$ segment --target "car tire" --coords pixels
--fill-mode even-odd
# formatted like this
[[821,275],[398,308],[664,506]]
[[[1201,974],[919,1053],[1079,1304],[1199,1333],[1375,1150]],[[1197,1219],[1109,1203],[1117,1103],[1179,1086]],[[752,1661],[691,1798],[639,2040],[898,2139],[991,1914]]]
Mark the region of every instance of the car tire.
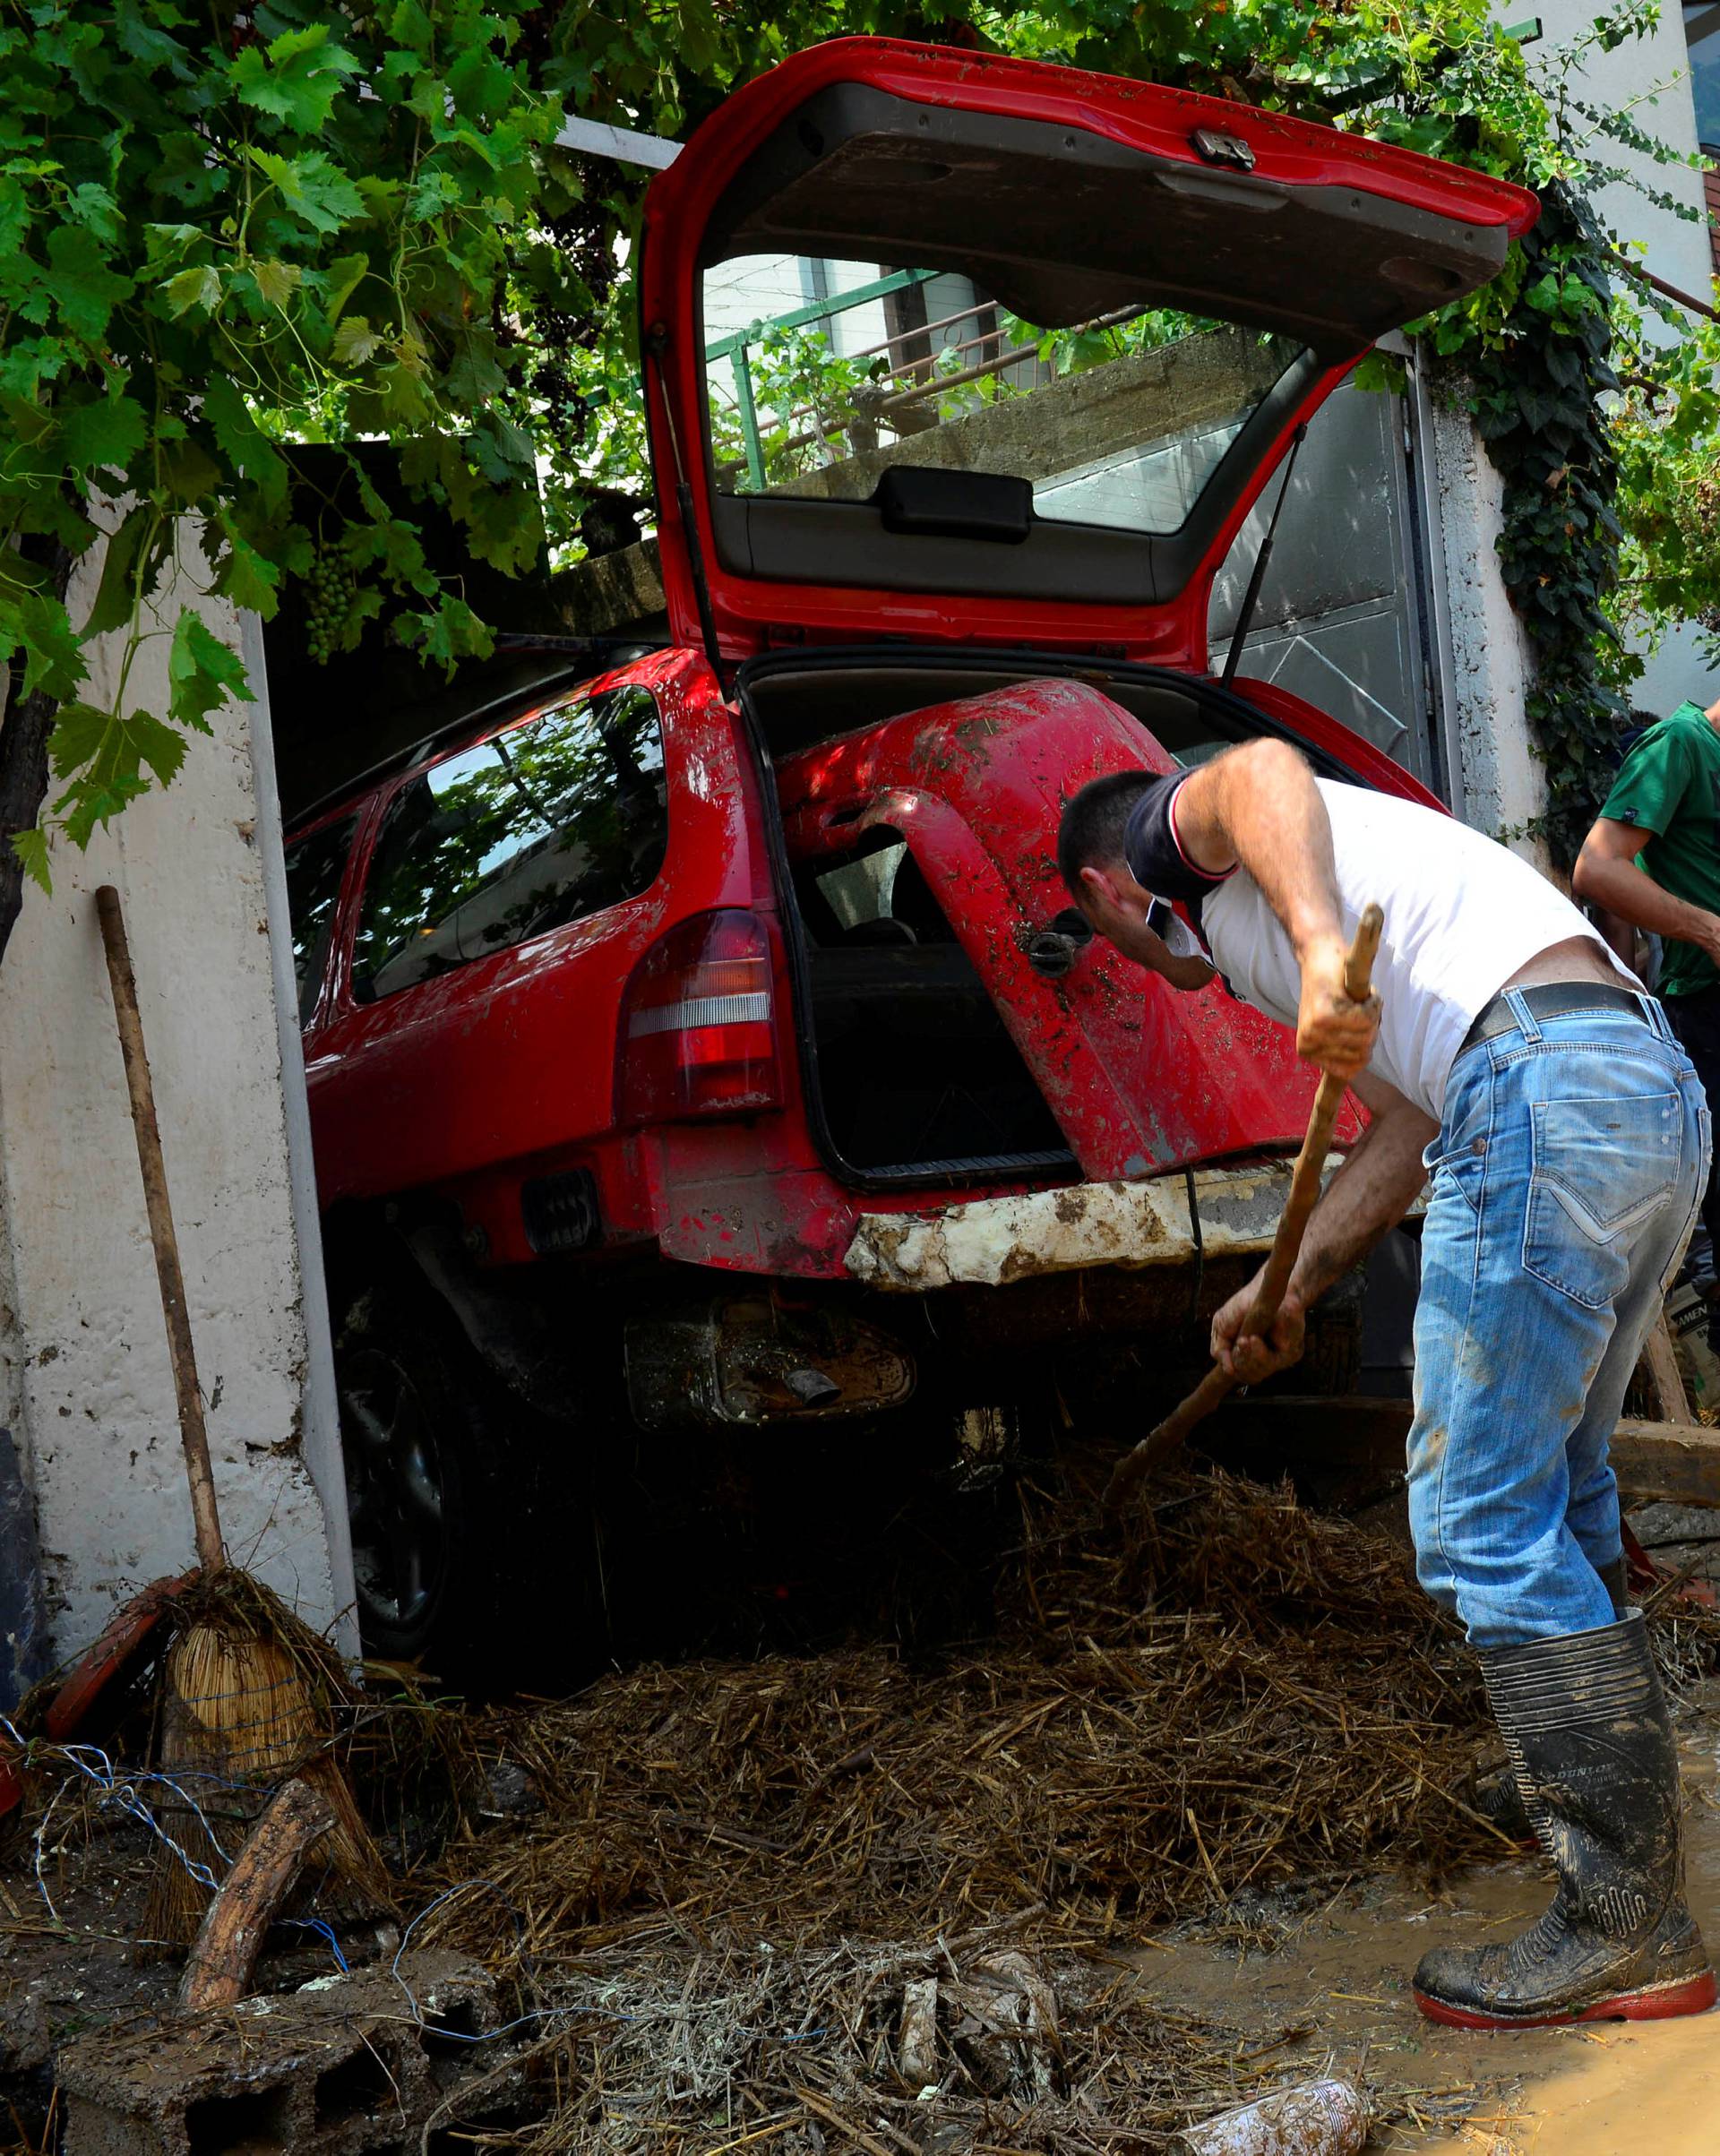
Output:
[[523,1688],[567,1690],[588,1677],[605,1652],[593,1567],[580,1561],[594,1548],[595,1523],[568,1466],[570,1431],[520,1404],[468,1346],[453,1317],[426,1291],[391,1284],[369,1286],[351,1301],[337,1340],[335,1358],[360,1637],[370,1659],[415,1662],[446,1687],[484,1696]]

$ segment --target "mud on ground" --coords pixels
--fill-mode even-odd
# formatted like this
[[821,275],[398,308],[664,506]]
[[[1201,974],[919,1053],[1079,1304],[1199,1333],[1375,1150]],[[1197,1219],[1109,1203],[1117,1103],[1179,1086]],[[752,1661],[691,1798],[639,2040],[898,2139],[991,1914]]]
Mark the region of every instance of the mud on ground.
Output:
[[[1068,1486],[1028,1501],[988,1635],[903,1656],[874,1637],[827,1653],[616,1671],[574,1701],[474,1712],[384,1686],[353,1744],[354,1774],[380,1812],[414,1939],[456,1946],[494,1971],[537,2077],[534,2102],[486,2133],[485,2144],[667,2156],[757,2146],[788,2156],[1153,2152],[1185,2121],[1329,2066],[1357,2076],[1376,2100],[1376,2148],[1669,2156],[1714,2145],[1707,2097],[1712,2023],[1485,2039],[1429,2028],[1408,2000],[1408,1971],[1441,1930],[1473,1936],[1530,1920],[1545,1894],[1536,1867],[1500,1854],[1465,1802],[1488,1725],[1466,1654],[1415,1590],[1398,1544],[1222,1476],[1167,1487],[1126,1536],[1102,1530],[1078,1468]],[[0,2022],[20,2150],[41,2148],[45,2054],[92,2023],[160,2011],[177,1971],[131,1961],[150,1856],[142,1828],[65,1800],[30,1844],[0,1874]],[[1720,1689],[1707,1676],[1720,1621],[1663,1618],[1657,1632],[1678,1688],[1690,1799],[1692,1902],[1720,1940],[1720,1829],[1714,1789]],[[328,1969],[327,1946],[304,1932],[262,1974],[280,1989]],[[342,1941],[355,1962],[392,1948],[371,1933]]]

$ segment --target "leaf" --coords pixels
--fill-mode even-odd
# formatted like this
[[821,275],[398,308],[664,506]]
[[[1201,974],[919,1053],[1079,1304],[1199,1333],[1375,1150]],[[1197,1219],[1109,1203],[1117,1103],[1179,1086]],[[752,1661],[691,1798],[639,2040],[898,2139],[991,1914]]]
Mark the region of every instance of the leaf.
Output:
[[142,772],[145,765],[163,785],[169,784],[183,764],[187,747],[184,734],[144,709],[124,716],[82,702],[62,705],[49,743],[49,761],[56,777],[72,781],[53,804],[54,815],[64,818],[67,834],[81,848],[87,846],[98,825],[106,826],[125,806],[149,789]]
[[340,230],[342,225],[363,215],[364,200],[353,180],[320,150],[310,150],[290,159],[254,146],[248,152],[251,161],[272,182],[283,204],[303,223],[324,236]]
[[64,603],[47,593],[26,593],[14,603],[13,610],[17,636],[24,653],[23,691],[26,695],[39,689],[59,701],[73,697],[88,673],[80,640],[72,627]]
[[250,45],[239,52],[228,70],[240,101],[277,119],[289,133],[313,136],[325,127],[346,77],[361,72],[359,62],[343,48],[329,45],[331,25],[322,23],[278,35],[264,50]]
[[114,535],[108,541],[97,595],[82,630],[85,639],[116,629],[132,620],[141,550],[159,522],[157,513],[150,504],[138,503],[130,510]]
[[443,594],[435,611],[410,618],[411,626],[418,631],[425,658],[441,663],[451,678],[460,657],[489,656],[494,649],[494,632],[466,602],[451,594]]
[[383,339],[372,328],[366,316],[354,315],[343,319],[337,328],[333,341],[333,356],[337,363],[345,365],[364,365],[381,348]]
[[27,876],[50,897],[52,889],[47,834],[39,828],[12,834],[11,845]]
[[256,486],[264,508],[271,513],[284,502],[290,474],[288,464],[260,430],[239,389],[230,377],[222,374],[211,382],[203,401],[203,413],[220,451],[238,475]]
[[225,477],[219,465],[196,441],[187,438],[162,444],[159,452],[162,479],[177,502],[189,503],[206,501],[219,492]]
[[99,468],[123,475],[147,437],[147,419],[142,407],[131,396],[119,392],[82,403],[60,408],[61,451],[66,467],[75,474]]
[[324,313],[331,327],[338,322],[347,302],[368,271],[370,264],[367,256],[355,253],[339,258],[330,264],[324,273],[326,280],[323,294]]
[[168,716],[175,725],[210,733],[206,714],[219,709],[230,695],[236,700],[254,701],[240,656],[215,637],[196,610],[185,606],[179,613],[169,651],[168,672],[170,689]]
[[219,526],[227,548],[219,561],[213,588],[239,607],[254,611],[269,620],[277,613],[280,569],[249,542],[228,513],[221,514]]
[[180,271],[168,280],[162,288],[170,312],[176,318],[183,315],[195,306],[201,306],[212,315],[219,308],[221,297],[221,285],[218,272],[212,266],[205,264],[192,267]]
[[64,224],[49,232],[47,245],[54,302],[63,321],[71,331],[92,341],[104,335],[115,307],[133,290],[133,279],[116,271],[107,249],[90,230]]
[[300,283],[303,272],[299,265],[273,260],[252,263],[252,275],[266,305],[283,308]]

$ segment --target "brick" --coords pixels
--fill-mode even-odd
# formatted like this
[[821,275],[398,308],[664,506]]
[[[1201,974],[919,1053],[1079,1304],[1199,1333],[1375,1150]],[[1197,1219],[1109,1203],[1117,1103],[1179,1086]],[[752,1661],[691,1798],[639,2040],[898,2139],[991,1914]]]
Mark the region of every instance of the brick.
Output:
[[[415,2023],[408,1997],[388,1965],[315,1980],[296,1991],[246,1999],[233,2008],[193,2017],[162,2018],[84,2036],[62,2050],[56,2066],[67,2116],[64,2156],[390,2156],[417,2148],[424,2125],[463,2080],[490,2073],[500,2061],[494,2047],[467,2040],[494,2031],[497,2020],[493,1988],[482,1971],[452,1954],[426,1952],[411,1956],[400,1969],[422,2018]],[[511,2092],[491,2083],[484,2092],[489,2108]]]

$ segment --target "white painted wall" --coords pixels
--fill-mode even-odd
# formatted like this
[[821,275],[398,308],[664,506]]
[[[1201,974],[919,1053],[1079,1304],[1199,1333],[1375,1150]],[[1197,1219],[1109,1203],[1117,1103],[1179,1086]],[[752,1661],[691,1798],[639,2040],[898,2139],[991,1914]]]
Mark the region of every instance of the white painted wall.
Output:
[[[0,971],[0,1220],[13,1294],[0,1319],[5,1396],[36,1492],[56,1653],[87,1645],[118,1602],[150,1578],[188,1568],[194,1547],[166,1343],[93,890],[114,882],[126,908],[228,1551],[282,1593],[319,1629],[336,1624],[352,1599],[324,1321],[312,1353],[296,1223],[310,1217],[308,1150],[290,1157],[284,1077],[302,1089],[302,1070],[282,1053],[297,1034],[280,1010],[284,906],[265,885],[265,847],[280,847],[266,733],[254,741],[254,706],[229,706],[213,716],[214,739],[194,738],[179,778],[131,807],[84,855],[57,847],[51,900],[32,889]],[[133,693],[148,708],[165,709],[168,639],[147,643],[133,674]],[[207,623],[222,641],[240,647],[240,621],[224,602],[198,599]],[[105,699],[119,651],[113,638],[96,648],[92,690]],[[99,564],[92,558],[72,594],[73,619],[88,606]]]
[[[1681,11],[1677,0],[1661,0],[1659,24],[1648,36],[1593,56],[1577,93],[1596,109],[1629,113],[1643,129],[1681,155],[1696,153],[1698,138]],[[1647,268],[1697,297],[1707,297],[1714,272],[1699,172],[1663,165],[1604,140],[1596,147],[1604,163],[1639,174],[1646,185],[1686,203],[1698,214],[1693,222],[1648,202],[1628,184],[1603,189],[1595,202],[1604,219],[1621,237],[1644,245]],[[1596,0],[1505,0],[1499,10],[1509,21],[1536,14],[1543,23],[1543,39],[1524,49],[1532,73],[1544,66],[1551,53],[1589,28],[1601,9]]]
[[1545,769],[1532,753],[1524,701],[1535,671],[1531,648],[1500,574],[1496,545],[1503,527],[1503,480],[1480,442],[1467,412],[1431,398],[1425,406],[1438,507],[1450,656],[1447,734],[1461,777],[1461,814],[1471,826],[1507,841],[1544,870],[1549,864],[1544,846],[1509,835],[1540,815],[1546,805]]

